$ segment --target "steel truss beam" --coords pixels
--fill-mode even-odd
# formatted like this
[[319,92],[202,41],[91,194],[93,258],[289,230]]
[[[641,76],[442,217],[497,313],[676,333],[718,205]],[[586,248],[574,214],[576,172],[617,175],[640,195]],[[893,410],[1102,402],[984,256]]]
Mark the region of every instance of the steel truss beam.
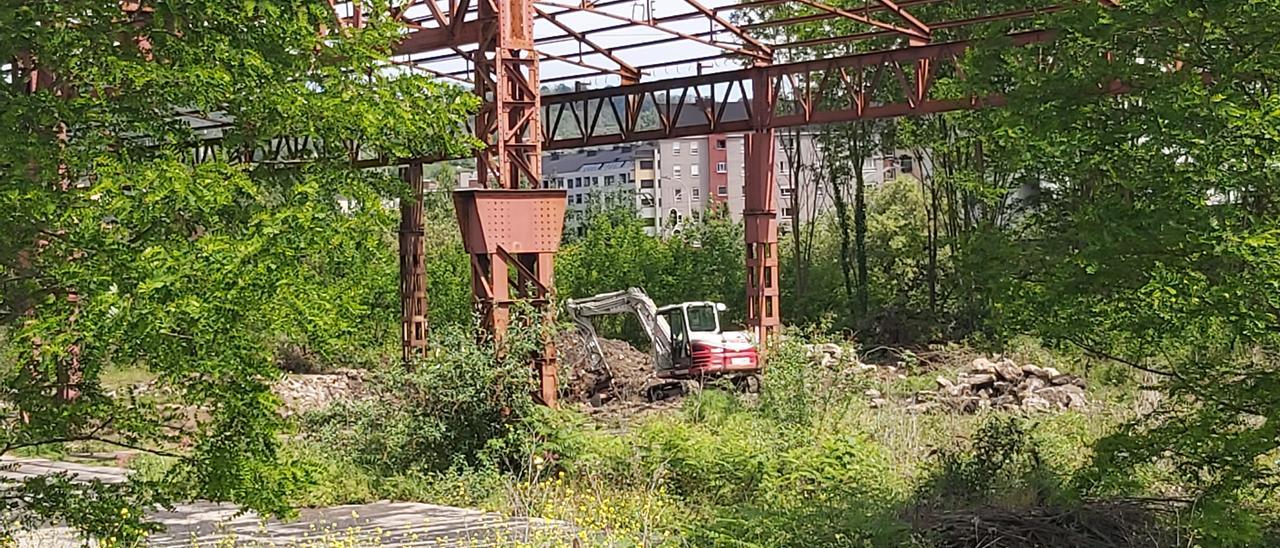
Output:
[[[779,128],[933,113],[976,107],[993,102],[994,98],[935,98],[932,94],[935,77],[945,65],[952,65],[973,45],[968,40],[746,69],[543,97],[544,148],[548,150],[593,146],[719,133],[748,132],[766,128]],[[772,108],[765,110],[745,90],[758,89],[756,82],[767,82],[767,88],[777,98]],[[1045,30],[1012,35],[1015,46],[1046,41],[1052,34]],[[900,100],[885,100],[896,95]]]

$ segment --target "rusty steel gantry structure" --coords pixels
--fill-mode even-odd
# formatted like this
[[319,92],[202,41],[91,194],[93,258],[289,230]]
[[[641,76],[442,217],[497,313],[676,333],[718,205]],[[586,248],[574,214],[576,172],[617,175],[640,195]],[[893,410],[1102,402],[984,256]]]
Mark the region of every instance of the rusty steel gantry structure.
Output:
[[[779,128],[950,111],[999,102],[999,98],[936,96],[934,84],[942,77],[963,77],[957,62],[977,36],[1007,35],[1015,46],[1047,40],[1052,34],[1038,27],[1042,15],[1062,9],[1056,4],[1002,11],[976,0],[845,0],[836,4],[815,0],[401,0],[391,13],[410,29],[394,49],[397,64],[470,86],[483,102],[473,127],[484,147],[477,153],[477,188],[455,191],[460,228],[471,263],[474,298],[485,325],[497,339],[506,331],[513,294],[543,306],[546,319],[553,315],[553,260],[563,228],[564,191],[542,188],[541,157],[543,151],[732,132],[746,134],[745,198],[746,294],[748,326],[762,342],[779,326],[779,265],[774,170],[775,130]],[[421,204],[402,205],[401,243],[402,341],[406,359],[425,348],[427,310]],[[549,339],[539,361],[541,401],[554,406],[556,394],[555,351]],[[430,159],[392,159],[420,198],[423,192],[422,163]],[[360,2],[328,0],[340,24],[359,25],[363,15]],[[800,25],[822,30],[800,40],[784,30]],[[545,94],[544,84],[573,82],[577,89]],[[603,87],[581,90],[580,81],[592,79]]]

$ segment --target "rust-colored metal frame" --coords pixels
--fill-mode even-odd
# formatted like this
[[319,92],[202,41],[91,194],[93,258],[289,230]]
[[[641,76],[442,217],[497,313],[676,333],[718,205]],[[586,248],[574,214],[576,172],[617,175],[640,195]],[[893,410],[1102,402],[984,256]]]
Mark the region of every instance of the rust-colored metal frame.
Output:
[[[963,19],[927,20],[917,15],[935,5],[956,5],[977,0],[865,0],[861,6],[847,6],[828,0],[713,0],[683,0],[669,3],[688,8],[657,16],[650,0],[637,17],[633,0],[394,0],[389,14],[410,29],[393,48],[395,65],[471,85],[483,103],[472,124],[483,145],[477,156],[477,187],[501,191],[496,195],[456,194],[460,227],[472,257],[473,291],[485,324],[499,341],[507,327],[511,290],[540,306],[545,323],[554,318],[554,244],[526,245],[527,234],[494,228],[517,223],[557,243],[562,226],[563,195],[548,197],[541,181],[541,153],[547,150],[732,132],[747,133],[745,209],[748,326],[765,342],[780,323],[774,163],[776,128],[951,111],[1001,103],[999,97],[934,97],[937,74],[960,75],[956,60],[974,44],[954,37],[955,30],[994,23],[1017,24],[1062,9],[1056,4],[1004,12],[970,14]],[[400,164],[411,193],[401,208],[400,251],[404,359],[410,361],[425,349],[428,324],[422,213],[422,163],[441,158],[362,159],[358,143],[351,144],[351,160],[358,165]],[[838,23],[857,31],[788,42],[771,42],[765,38],[790,25]],[[333,11],[332,29],[363,25],[370,16],[363,0],[326,0]],[[554,348],[549,338],[537,360],[543,402],[554,406],[556,393]],[[596,77],[617,78],[618,86],[543,96],[541,85]],[[47,75],[17,58],[12,70],[31,72],[23,81],[33,89],[55,85]],[[1053,36],[1033,26],[1010,35],[1015,46],[1037,43]],[[883,50],[844,55],[832,46],[876,40]],[[644,81],[658,70],[696,66],[696,76]],[[644,63],[629,54],[661,46],[660,60]],[[124,12],[145,15],[150,9],[140,2],[121,0]],[[195,160],[220,151],[213,145],[193,152]],[[816,59],[799,58],[810,47],[828,52]],[[286,149],[307,144],[283,139],[272,146]],[[704,63],[736,63],[704,74]],[[569,72],[542,78],[546,65]],[[556,51],[562,43],[577,44],[577,51]],[[461,60],[466,68],[438,66]],[[539,20],[551,32],[537,35]],[[549,201],[559,200],[561,209],[557,214]],[[216,119],[200,129],[217,129]],[[1099,0],[1114,7],[1117,0]]]
[[[747,280],[746,298],[749,329],[766,342],[780,324],[773,131],[779,128],[950,111],[1000,103],[1000,97],[936,98],[933,92],[937,74],[958,75],[957,61],[973,44],[964,39],[935,43],[935,36],[971,26],[1032,19],[1060,8],[1056,5],[927,22],[914,11],[962,0],[869,0],[857,8],[834,4],[827,0],[744,0],[709,6],[709,0],[682,0],[689,9],[665,15],[625,13],[613,8],[635,6],[634,0],[406,0],[393,11],[411,30],[394,49],[400,64],[444,78],[471,83],[484,104],[474,120],[475,133],[485,144],[477,157],[478,187],[513,191],[541,188],[541,151],[733,132],[746,133],[747,152],[744,210]],[[494,244],[472,254],[473,288],[485,325],[499,340],[506,328],[511,272],[515,268],[515,290],[541,304],[546,319],[552,316],[553,248],[527,253],[511,253],[514,242],[488,242]],[[761,36],[791,25],[838,22],[865,28],[854,33],[769,44]],[[882,50],[794,61],[796,52],[873,39],[890,45]],[[406,356],[426,342],[413,340],[418,324],[425,330],[425,296],[405,297]],[[543,96],[541,84],[602,76],[617,79],[618,86]],[[503,220],[479,218],[481,209],[458,204],[463,241],[475,242],[482,228]],[[555,404],[554,350],[549,341],[539,363],[542,401]],[[515,223],[531,214],[517,195],[491,197],[507,206],[495,209]],[[330,1],[338,25],[361,24],[359,3]],[[656,70],[697,64],[698,75],[643,82]],[[665,47],[662,61],[645,63],[630,59],[626,53],[657,46]],[[1049,32],[1033,30],[1011,35],[1015,46],[1050,39]],[[402,288],[426,287],[418,268],[402,268]],[[404,265],[421,265],[421,246],[401,244]],[[733,60],[740,68],[702,74],[702,63]],[[609,44],[611,34],[647,30],[649,38]],[[769,8],[794,8],[784,15],[756,18],[749,14]],[[568,73],[541,79],[542,65],[564,68]],[[715,53],[694,55],[676,47],[683,44]],[[557,43],[576,43],[577,52],[555,51]],[[549,25],[551,33],[536,35],[535,21]],[[437,66],[462,59],[464,69]],[[707,30],[689,29],[690,22],[706,22]],[[790,62],[774,63],[781,51]],[[583,17],[605,24],[583,24]]]

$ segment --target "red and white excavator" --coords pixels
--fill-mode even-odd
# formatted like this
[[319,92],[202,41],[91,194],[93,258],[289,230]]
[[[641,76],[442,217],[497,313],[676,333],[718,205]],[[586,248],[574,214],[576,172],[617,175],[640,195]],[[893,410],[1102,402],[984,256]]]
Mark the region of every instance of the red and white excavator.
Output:
[[591,318],[607,315],[634,313],[650,340],[655,366],[655,375],[659,381],[645,388],[645,396],[652,400],[662,399],[676,392],[682,393],[697,385],[717,379],[727,379],[740,389],[753,392],[759,390],[761,365],[756,347],[747,333],[740,331],[724,331],[719,313],[726,309],[725,304],[703,301],[679,303],[658,308],[643,290],[636,288],[583,298],[567,300],[566,307],[570,318],[577,326],[596,360],[603,364],[605,359]]

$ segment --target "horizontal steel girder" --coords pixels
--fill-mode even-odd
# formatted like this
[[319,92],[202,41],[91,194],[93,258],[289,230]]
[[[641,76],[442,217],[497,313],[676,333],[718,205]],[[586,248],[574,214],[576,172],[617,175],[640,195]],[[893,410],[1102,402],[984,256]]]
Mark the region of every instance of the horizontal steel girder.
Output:
[[[712,134],[741,132],[868,119],[917,115],[983,107],[1002,103],[1000,97],[935,98],[932,93],[934,77],[942,64],[954,64],[973,44],[969,41],[958,41],[731,71],[564,94],[543,95],[543,150],[563,149]],[[773,111],[757,112],[747,92],[759,78],[773,88],[777,97]],[[1052,31],[1036,31],[1011,35],[1014,44],[1019,46],[1051,40]],[[827,90],[841,88],[836,101]],[[891,95],[895,100],[876,100]]]

